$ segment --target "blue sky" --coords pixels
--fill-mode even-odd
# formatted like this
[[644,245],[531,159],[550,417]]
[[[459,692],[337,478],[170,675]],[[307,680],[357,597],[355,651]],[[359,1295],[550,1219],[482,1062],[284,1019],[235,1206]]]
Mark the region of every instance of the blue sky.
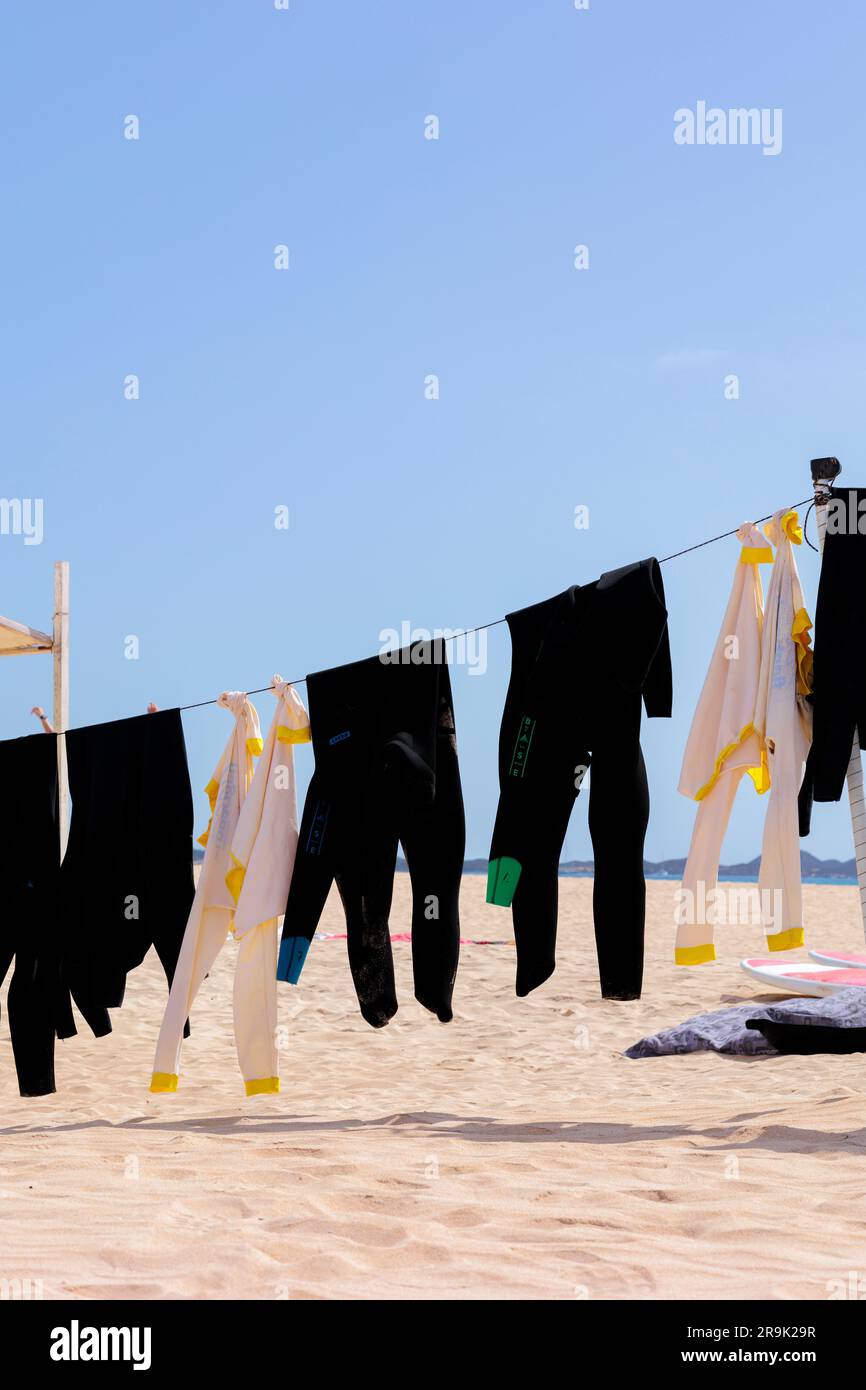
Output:
[[[5,496],[44,498],[44,543],[0,535],[1,612],[40,627],[50,622],[52,560],[69,559],[72,573],[72,720],[76,725],[207,698],[374,653],[384,627],[469,627],[649,554],[664,555],[809,494],[809,457],[837,453],[847,482],[862,485],[866,306],[862,274],[865,9],[851,2],[604,3],[577,12],[572,0],[440,0],[439,4],[295,0],[282,12],[269,0],[156,0],[91,4],[18,7],[4,16],[2,53],[3,307],[8,346],[1,380]],[[675,670],[675,719],[644,722],[652,801],[648,857],[685,854],[695,809],[675,791],[684,742],[738,554],[728,540],[665,566]],[[496,806],[496,742],[510,659],[507,630],[491,630],[485,675],[453,672],[470,855],[485,855]],[[674,111],[697,104],[782,109],[783,150],[675,145]],[[30,705],[51,702],[50,661],[31,657],[4,662],[0,704],[4,737],[31,731]],[[227,714],[208,708],[184,716],[199,819],[207,818],[203,788],[230,728]],[[727,859],[757,854],[765,804],[742,789],[726,847]],[[809,850],[848,858],[852,843],[845,805],[817,808]],[[580,800],[566,841],[569,857],[592,852]],[[818,557],[798,554],[808,603],[814,611]],[[589,269],[574,270],[574,245],[589,246]],[[124,378],[140,377],[140,400],[124,399]],[[289,246],[290,270],[274,269],[276,245]],[[574,507],[590,507],[590,528],[575,530]],[[726,375],[739,376],[739,400],[724,399]],[[127,635],[140,638],[140,659],[124,659]],[[124,139],[126,116],[139,117],[140,139]],[[290,507],[289,530],[273,527],[278,505]],[[424,399],[429,374],[440,378],[439,400]],[[439,140],[423,138],[427,116],[439,118]],[[312,759],[298,755],[302,792]]]

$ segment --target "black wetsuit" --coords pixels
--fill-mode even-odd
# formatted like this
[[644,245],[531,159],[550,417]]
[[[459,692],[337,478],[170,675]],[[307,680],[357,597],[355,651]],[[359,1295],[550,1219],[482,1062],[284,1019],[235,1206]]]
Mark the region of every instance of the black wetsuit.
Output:
[[362,1015],[374,1028],[385,1025],[397,1010],[389,921],[398,843],[403,845],[413,890],[412,949],[415,997],[444,1023],[452,1018],[452,995],[459,954],[459,891],[466,838],[450,683],[444,641],[435,640],[309,676],[307,682],[315,770],[307,794],[281,940],[277,977],[296,984],[331,885],[336,880],[346,916],[349,962]]
[[0,743],[0,778],[6,791],[0,809],[0,841],[3,847],[4,871],[3,909],[0,930],[0,983],[5,977],[14,958],[15,966],[8,992],[7,1004],[12,1045],[21,1096],[39,1096],[55,1092],[54,1059],[55,1023],[59,993],[58,935],[65,927],[58,919],[55,896],[60,850],[57,810],[57,740],[54,734],[40,734]]
[[838,801],[842,795],[855,732],[859,732],[860,748],[866,747],[866,535],[857,528],[860,520],[866,533],[866,489],[832,488],[830,494],[816,607],[812,705],[814,714],[812,742],[799,799],[801,835],[809,834],[812,801]]
[[[60,875],[60,896],[66,934],[63,956],[64,982],[95,1033],[111,1031],[106,1010],[122,1005],[127,973],[140,964],[153,943],[170,986],[194,895],[192,863],[193,806],[181,717],[177,709],[71,730],[65,735],[72,806],[69,840]],[[63,1038],[77,1031],[68,1002],[57,1031]]]
[[490,852],[487,901],[512,908],[517,954],[516,994],[527,995],[555,971],[559,858],[574,800],[590,764],[589,826],[594,847],[594,922],[602,996],[627,1000],[639,997],[642,985],[645,896],[643,849],[649,810],[648,784],[639,740],[642,698],[649,716],[671,715],[672,681],[664,591],[658,562],[651,557],[507,616],[512,638],[512,671],[501,728],[499,751],[500,797]]

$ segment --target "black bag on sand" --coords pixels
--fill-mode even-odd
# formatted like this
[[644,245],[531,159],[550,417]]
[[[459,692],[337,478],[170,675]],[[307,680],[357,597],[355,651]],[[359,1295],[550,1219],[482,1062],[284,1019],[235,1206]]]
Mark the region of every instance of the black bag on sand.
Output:
[[866,1052],[866,1027],[831,1026],[788,1022],[776,1022],[767,1018],[747,1019],[746,1028],[760,1031],[768,1043],[780,1053],[794,1055],[813,1055],[819,1053],[846,1054]]

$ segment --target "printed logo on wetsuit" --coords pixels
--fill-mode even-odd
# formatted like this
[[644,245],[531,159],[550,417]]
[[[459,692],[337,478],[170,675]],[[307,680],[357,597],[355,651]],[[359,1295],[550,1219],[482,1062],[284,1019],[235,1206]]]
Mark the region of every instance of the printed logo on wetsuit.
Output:
[[333,736],[329,740],[329,745],[332,746],[344,741],[351,736],[351,730],[347,730]]
[[439,706],[438,727],[448,739],[452,748],[456,751],[457,747],[455,726],[453,712],[448,702],[444,697],[440,697]]
[[509,776],[523,778],[525,767],[536,725],[536,720],[526,715],[521,720],[509,770]]
[[316,855],[321,853],[330,810],[330,803],[321,800],[317,802],[312,822],[305,847],[307,854]]

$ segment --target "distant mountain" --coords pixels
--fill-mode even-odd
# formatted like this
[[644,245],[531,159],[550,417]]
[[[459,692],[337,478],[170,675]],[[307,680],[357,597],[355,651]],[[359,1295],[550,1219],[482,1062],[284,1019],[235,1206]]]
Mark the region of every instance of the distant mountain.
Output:
[[[857,876],[854,858],[845,861],[834,859],[823,860],[805,851],[801,851],[801,873],[804,880],[811,878],[851,878]],[[673,878],[681,878],[686,862],[685,857],[656,862],[644,861],[644,872],[649,875],[664,875]],[[757,857],[751,861],[720,866],[719,873],[725,877],[757,877],[761,859]],[[594,870],[593,860],[560,862],[560,872],[577,875],[591,875]],[[486,873],[487,859],[471,859],[464,862],[464,871],[468,873]],[[405,864],[400,860],[397,867],[405,870]]]
[[[823,860],[805,851],[800,851],[801,875],[804,880],[811,878],[849,878],[857,876],[854,858],[843,862],[836,859]],[[646,874],[664,874],[679,879],[682,875],[686,861],[683,857],[656,863],[645,861],[644,868]],[[752,861],[719,866],[719,874],[725,877],[757,877],[760,867],[760,857],[755,857]]]

